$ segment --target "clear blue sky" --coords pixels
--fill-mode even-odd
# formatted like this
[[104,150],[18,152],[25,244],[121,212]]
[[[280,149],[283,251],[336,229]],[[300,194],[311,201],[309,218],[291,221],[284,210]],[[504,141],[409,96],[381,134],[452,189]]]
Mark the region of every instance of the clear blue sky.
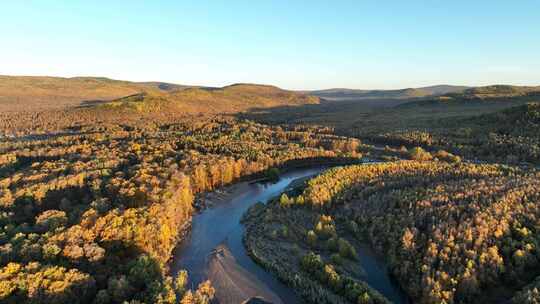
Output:
[[212,85],[218,86],[238,82],[268,83],[291,89],[308,89],[338,87],[363,88],[402,88],[444,83],[451,84],[482,85],[497,83],[540,85],[540,0],[508,1],[302,1],[286,0],[218,1],[42,1],[2,1],[0,5],[0,73],[13,75],[100,76],[137,81],[156,80],[187,84]]

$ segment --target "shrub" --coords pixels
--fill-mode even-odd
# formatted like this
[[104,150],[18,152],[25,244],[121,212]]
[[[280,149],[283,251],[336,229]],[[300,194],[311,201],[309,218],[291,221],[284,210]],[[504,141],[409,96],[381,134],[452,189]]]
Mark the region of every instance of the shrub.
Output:
[[55,210],[47,210],[42,213],[36,217],[36,228],[40,231],[53,231],[60,227],[67,225],[67,217],[65,211]]
[[330,258],[333,264],[337,265],[341,265],[343,264],[343,260],[341,256],[339,254],[333,253],[335,254],[332,254]]
[[318,239],[317,235],[313,230],[309,230],[307,234],[306,240],[307,242],[311,247],[315,247],[317,245],[317,241]]
[[185,293],[188,281],[188,274],[186,270],[180,270],[177,275],[176,279],[175,280],[175,289],[178,294],[182,295]]
[[280,206],[282,207],[286,207],[292,204],[292,203],[291,199],[286,195],[288,194],[283,193],[280,198]]
[[324,264],[320,255],[318,255],[313,252],[309,252],[308,254],[303,257],[301,261],[301,265],[302,269],[310,273],[314,273],[322,268]]
[[415,147],[409,150],[409,158],[413,160],[422,161],[428,161],[432,159],[432,155],[428,152],[423,149],[424,148],[419,147]]
[[456,163],[461,161],[461,158],[458,156],[452,154],[444,150],[440,150],[436,152],[434,156],[438,159],[444,161],[446,161],[452,163]]
[[267,170],[266,169],[265,176],[269,181],[274,182],[278,181],[279,179],[280,172],[279,169],[275,168],[271,168]]
[[289,236],[289,230],[287,226],[285,225],[284,224],[281,228],[280,232],[281,236],[281,237],[286,238],[290,237]]
[[337,237],[333,237],[329,239],[328,239],[326,243],[326,249],[332,252],[338,252],[339,250],[338,239]]
[[319,220],[315,227],[315,231],[317,232],[317,235],[323,239],[327,239],[336,236],[336,230],[331,216],[329,215],[321,215]]
[[331,264],[326,264],[324,267],[324,273],[326,280],[327,284],[337,293],[341,292],[342,287],[342,283],[340,275],[339,275]]
[[352,220],[351,220],[347,222],[347,230],[352,234],[356,236],[357,235],[359,231],[358,226],[356,222]]
[[340,256],[341,256],[345,258],[356,259],[357,257],[357,253],[355,249],[347,240],[340,238],[338,241],[339,252]]

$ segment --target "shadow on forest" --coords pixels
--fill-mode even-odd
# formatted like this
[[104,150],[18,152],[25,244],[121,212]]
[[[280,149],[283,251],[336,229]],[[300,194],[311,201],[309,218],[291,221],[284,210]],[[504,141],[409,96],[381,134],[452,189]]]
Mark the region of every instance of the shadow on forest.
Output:
[[35,217],[41,213],[48,210],[69,210],[70,218],[69,222],[72,223],[78,222],[81,215],[90,208],[91,196],[90,188],[86,185],[82,186],[70,186],[60,189],[48,189],[42,198],[38,199],[34,196],[30,196],[30,195],[18,197],[15,201],[12,209],[14,213],[13,221],[21,224],[26,222],[35,223]]
[[267,108],[252,108],[245,112],[240,113],[236,115],[238,118],[254,120],[270,124],[294,123],[305,124],[320,124],[331,123],[341,115],[353,114],[362,116],[375,110],[380,109],[391,108],[403,103],[411,101],[412,100],[380,99],[352,100],[334,101],[327,101],[323,99],[320,104],[307,104],[295,106],[279,106]]
[[17,156],[16,161],[7,165],[0,167],[0,178],[5,178],[17,171],[26,169],[35,163],[39,163],[49,161],[47,162],[57,161],[62,158],[65,158],[66,154],[61,155],[49,156]]
[[463,120],[475,116],[499,111],[524,104],[531,101],[535,97],[517,97],[502,99],[457,99],[449,101],[436,99],[387,99],[332,101],[323,101],[319,104],[308,104],[296,106],[280,106],[268,108],[253,108],[234,116],[241,119],[247,119],[268,124],[290,124],[317,125],[335,128],[336,134],[359,137],[371,134],[377,134],[402,130],[422,130],[440,128],[454,128],[461,127]]
[[101,100],[98,99],[94,100],[85,100],[81,101],[80,105],[79,105],[74,108],[86,108],[94,106],[103,104],[109,102],[108,100]]

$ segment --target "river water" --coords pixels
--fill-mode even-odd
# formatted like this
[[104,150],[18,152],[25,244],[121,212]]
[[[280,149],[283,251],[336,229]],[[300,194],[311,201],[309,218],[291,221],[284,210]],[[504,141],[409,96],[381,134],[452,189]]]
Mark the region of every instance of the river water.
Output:
[[[250,274],[257,283],[261,284],[280,298],[285,303],[303,303],[301,299],[289,288],[280,282],[276,278],[256,264],[248,257],[242,242],[244,227],[239,223],[242,216],[255,202],[266,202],[270,199],[277,196],[286,189],[290,183],[297,179],[318,174],[325,169],[321,168],[310,168],[291,171],[280,176],[279,182],[273,183],[258,183],[247,185],[241,192],[236,194],[225,202],[220,203],[213,207],[193,216],[191,232],[181,244],[175,249],[172,262],[170,266],[172,275],[176,275],[179,270],[184,269],[188,271],[191,284],[195,287],[202,281],[208,278],[208,259],[215,248],[221,245],[228,247],[238,266]],[[364,280],[394,303],[407,303],[407,298],[387,273],[384,263],[365,245],[358,253],[361,266],[367,271]]]

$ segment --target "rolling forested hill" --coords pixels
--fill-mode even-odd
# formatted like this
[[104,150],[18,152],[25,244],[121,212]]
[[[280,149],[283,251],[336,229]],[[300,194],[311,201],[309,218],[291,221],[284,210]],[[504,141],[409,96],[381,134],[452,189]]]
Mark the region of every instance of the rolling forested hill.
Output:
[[167,91],[173,89],[179,89],[184,86],[158,82],[139,83],[126,81],[122,81],[99,77],[75,77],[71,78],[49,77],[27,76],[0,76],[0,110],[5,111],[38,110],[36,109],[56,109],[79,105],[85,101],[110,100],[133,94],[139,93],[143,91]]
[[99,77],[76,77],[70,78],[19,76],[0,76],[0,111],[13,111],[57,109],[62,109],[79,106],[84,106],[109,102],[113,105],[133,105],[137,101],[137,109],[151,110],[152,105],[140,107],[142,101],[148,105],[160,101],[166,101],[171,105],[179,110],[189,112],[233,112],[246,109],[250,107],[264,107],[291,104],[317,103],[319,98],[285,90],[272,86],[249,84],[236,84],[220,88],[186,86],[161,82],[133,82],[116,80]]
[[119,107],[125,109],[134,109],[140,112],[154,112],[163,110],[164,108],[170,111],[177,111],[183,113],[232,113],[254,108],[260,108],[289,105],[317,104],[320,98],[290,91],[286,91],[273,86],[249,84],[237,84],[220,88],[189,88],[167,92],[158,92],[154,91],[141,93],[114,100],[108,103],[103,104],[104,107]]
[[0,112],[0,134],[11,135],[17,133],[39,133],[62,130],[90,123],[116,122],[121,123],[143,119],[159,120],[192,115],[212,115],[238,112],[256,108],[267,108],[281,106],[295,106],[319,103],[319,98],[301,93],[284,90],[274,86],[251,84],[235,84],[221,88],[201,87],[189,87],[159,82],[138,83],[100,78],[87,78],[21,77],[1,76],[0,81],[0,109],[6,109]]
[[396,99],[417,98],[442,95],[450,93],[459,93],[469,88],[464,86],[437,85],[427,87],[390,90],[360,90],[339,88],[323,90],[309,91],[310,94],[332,101],[343,100],[374,99]]
[[490,86],[478,87],[468,89],[461,93],[453,94],[447,94],[450,96],[454,95],[458,97],[471,98],[490,98],[505,97],[528,96],[538,96],[540,92],[540,86],[523,86],[501,85],[494,85]]
[[374,136],[379,140],[390,144],[407,145],[442,148],[470,157],[476,157],[484,160],[515,163],[526,162],[540,164],[540,103],[528,103],[491,113],[464,118],[459,116],[443,120],[443,125],[422,129],[412,129],[395,132],[387,132],[380,136]]

